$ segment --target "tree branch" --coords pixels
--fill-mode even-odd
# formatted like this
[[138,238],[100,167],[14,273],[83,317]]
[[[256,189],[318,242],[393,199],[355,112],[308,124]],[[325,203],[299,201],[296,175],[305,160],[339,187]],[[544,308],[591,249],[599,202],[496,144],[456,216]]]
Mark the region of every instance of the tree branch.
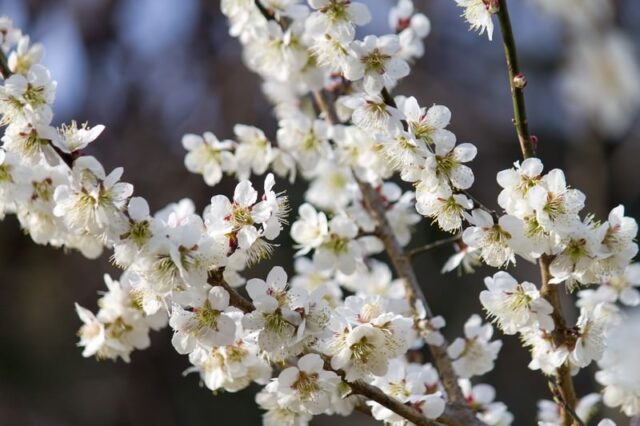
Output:
[[[379,388],[361,381],[349,382],[345,381],[351,388],[353,393],[363,396],[382,405],[402,417],[419,426],[440,426],[444,425],[459,426],[464,426],[482,423],[468,422],[468,409],[465,410],[463,406],[454,404],[448,404],[444,414],[440,418],[442,423],[427,418],[415,408],[405,404],[394,398],[387,395]],[[223,277],[223,269],[219,269],[210,273],[208,283],[214,286],[220,286],[226,289],[230,295],[230,305],[239,309],[245,313],[250,313],[256,309],[252,302],[244,297],[234,289],[227,284]],[[345,373],[340,370],[335,370],[330,367],[330,363],[327,356],[323,356],[325,359],[325,368],[332,371],[344,379]]]
[[[551,258],[544,254],[539,260],[541,279],[541,294],[553,307],[552,316],[555,326],[552,336],[555,347],[565,343],[566,338],[565,331],[567,327],[566,321],[563,315],[558,289],[559,285],[550,284],[550,277],[549,266],[551,262]],[[555,385],[559,394],[559,398],[562,402],[561,407],[561,419],[560,424],[563,426],[571,426],[573,423],[573,413],[577,404],[577,399],[569,366],[565,363],[556,370],[556,378]]]
[[535,156],[535,149],[529,133],[527,116],[524,95],[524,86],[526,82],[518,64],[516,45],[510,20],[506,0],[499,0],[499,5],[498,18],[500,23],[510,84],[514,114],[514,123],[518,137],[522,153],[525,159]]
[[254,304],[249,300],[244,297],[233,288],[224,280],[223,275],[223,269],[219,269],[212,272],[209,275],[208,283],[214,286],[218,286],[222,287],[229,293],[230,297],[229,304],[239,309],[245,313],[249,313],[255,310]]
[[[530,158],[535,155],[535,146],[529,133],[524,95],[524,88],[526,81],[518,66],[517,50],[507,6],[507,0],[499,0],[499,11],[497,12],[500,23],[511,90],[514,113],[514,122],[522,154],[524,159]],[[549,283],[550,278],[549,267],[552,258],[543,255],[539,260],[541,279],[541,294],[553,307],[553,317],[555,325],[553,336],[555,344],[562,344],[566,325],[561,305],[557,286]],[[565,405],[561,407],[561,426],[571,426],[573,422],[571,413],[575,408],[577,400],[570,372],[566,364],[556,370],[557,386]]]
[[361,395],[387,408],[418,426],[435,426],[445,424],[461,424],[459,423],[440,423],[427,418],[412,406],[404,404],[396,399],[391,397],[380,389],[376,387],[360,381],[348,382],[353,394]]
[[[359,182],[366,208],[378,225],[378,234],[384,245],[387,253],[399,277],[403,280],[409,301],[414,307],[416,300],[420,300],[423,304],[428,318],[432,318],[433,314],[423,293],[416,275],[409,258],[400,245],[387,218],[382,196],[370,185],[363,182]],[[448,344],[446,340],[441,346],[429,345],[433,360],[440,374],[441,379],[450,401],[460,404],[465,404],[465,398],[459,385],[457,376],[446,350]],[[466,410],[468,425],[482,424],[470,410]]]
[[578,426],[586,426],[585,424],[572,407],[568,405],[564,399],[560,389],[559,383],[551,377],[549,381],[549,386],[551,391],[554,396],[555,402],[567,412],[573,419]]
[[461,240],[461,236],[462,235],[458,234],[453,236],[435,241],[408,251],[408,255],[412,258],[420,254],[431,250],[441,246],[454,243],[457,241]]
[[[398,276],[402,279],[410,306],[414,309],[416,300],[421,300],[428,318],[432,318],[433,314],[423,292],[411,263],[410,258],[405,252],[396,237],[386,215],[385,202],[381,194],[369,184],[358,180],[365,207],[377,224],[378,235],[381,240]],[[430,351],[444,387],[450,401],[463,406],[466,404],[464,396],[458,383],[458,379],[450,359],[446,351],[448,344],[446,340],[441,346],[429,345]],[[320,108],[327,108],[323,111],[326,117],[336,117],[326,99],[323,92],[314,93],[314,98],[325,100],[318,103]],[[483,425],[470,409],[460,411],[465,425]],[[393,102],[390,94],[386,90],[385,98]],[[328,119],[331,124],[335,123]]]
[[[433,318],[432,313],[421,289],[409,258],[405,253],[397,240],[390,224],[386,216],[385,203],[382,197],[370,184],[358,181],[366,205],[377,222],[379,231],[387,252],[392,261],[397,273],[404,282],[410,304],[413,309],[418,298],[422,301],[428,318]],[[446,351],[448,344],[446,340],[441,346],[429,345],[436,366],[440,374],[441,380],[451,402],[462,405],[466,404],[464,396],[458,382],[451,360]],[[332,106],[327,101],[322,91],[315,91],[313,95],[316,102],[330,124],[338,124],[337,116]],[[484,425],[469,408],[462,412],[461,425]],[[254,0],[257,7],[266,19],[274,19],[262,6],[259,0]],[[395,107],[395,102],[385,87],[382,94],[386,102],[391,102]],[[402,124],[406,126],[406,122]]]

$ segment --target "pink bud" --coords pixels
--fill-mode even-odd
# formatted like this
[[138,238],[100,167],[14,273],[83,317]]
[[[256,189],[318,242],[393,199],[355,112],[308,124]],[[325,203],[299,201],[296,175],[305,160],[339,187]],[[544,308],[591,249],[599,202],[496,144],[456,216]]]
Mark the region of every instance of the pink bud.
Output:
[[500,9],[499,0],[482,0],[487,10],[490,14],[496,14],[499,10]]

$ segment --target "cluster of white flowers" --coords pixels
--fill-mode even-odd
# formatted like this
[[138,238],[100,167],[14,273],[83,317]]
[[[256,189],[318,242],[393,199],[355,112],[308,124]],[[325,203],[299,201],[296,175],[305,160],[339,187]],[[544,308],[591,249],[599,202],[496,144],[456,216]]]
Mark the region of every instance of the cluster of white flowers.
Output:
[[[400,0],[388,16],[392,34],[356,38],[356,28],[370,22],[370,11],[364,3],[339,0],[222,0],[222,10],[231,23],[230,33],[241,42],[247,65],[264,79],[264,90],[272,102],[279,122],[275,140],[254,126],[235,125],[234,140],[220,140],[212,133],[184,135],[185,166],[213,187],[227,174],[239,180],[232,198],[215,194],[200,215],[189,198],[170,205],[152,215],[146,199],[133,195],[133,185],[121,181],[121,167],[107,174],[98,160],[81,152],[105,127],[73,124],[51,127],[55,84],[39,62],[43,50],[0,17],[0,46],[11,71],[0,88],[0,123],[7,125],[0,154],[0,213],[15,213],[26,232],[38,243],[80,250],[87,257],[98,257],[104,249],[112,250],[114,263],[123,270],[119,283],[106,277],[108,290],[100,300],[97,316],[77,305],[83,324],[79,334],[84,356],[129,360],[131,351],[149,346],[149,330],[170,325],[176,352],[186,355],[208,389],[236,392],[254,382],[265,386],[257,395],[267,425],[305,425],[318,414],[349,415],[362,401],[354,386],[374,386],[413,413],[435,420],[443,414],[455,385],[467,404],[461,407],[485,425],[510,425],[514,417],[488,384],[471,384],[468,379],[492,371],[503,342],[492,339],[494,328],[474,313],[464,325],[464,335],[447,344],[442,332],[446,320],[431,313],[401,271],[405,260],[391,259],[397,275],[377,255],[386,250],[389,256],[411,243],[413,226],[426,216],[444,231],[458,234],[457,252],[442,270],[471,269],[482,261],[499,269],[516,262],[516,255],[530,261],[550,260],[550,286],[598,286],[579,292],[580,317],[573,328],[558,324],[544,290],[501,271],[486,279],[479,301],[504,334],[519,334],[532,353],[531,367],[552,375],[563,365],[575,372],[595,361],[602,367],[597,379],[606,386],[604,401],[630,415],[640,414],[640,380],[628,380],[618,365],[631,361],[627,348],[610,331],[622,316],[615,303],[640,304],[638,266],[631,263],[637,252],[635,220],[624,216],[624,207],[615,208],[604,223],[580,214],[586,196],[567,186],[561,169],[543,174],[542,162],[534,157],[499,173],[501,215],[484,207],[469,194],[475,177],[468,164],[477,154],[474,144],[460,143],[448,128],[452,114],[446,106],[421,107],[416,97],[390,96],[390,90],[409,73],[410,63],[424,54],[422,40],[430,31],[429,19],[414,10],[411,0]],[[245,277],[250,267],[270,257],[287,223],[289,207],[285,194],[274,191],[275,177],[308,181],[308,188],[289,232],[297,250],[294,275],[290,277],[282,266],[273,266],[265,279]],[[457,0],[471,25],[492,34],[492,15],[498,11],[497,0]],[[366,400],[374,418],[397,426],[409,421],[386,400]],[[433,351],[434,364],[413,362],[426,345]],[[541,424],[555,424],[551,406],[544,402]],[[262,195],[253,187],[251,177],[265,174]],[[439,362],[449,363],[450,370],[438,373]],[[378,196],[373,207],[366,188]],[[272,362],[283,368],[274,376]]]
[[[601,362],[608,347],[605,343],[612,330],[621,322],[624,315],[616,305],[617,300],[630,307],[640,304],[636,287],[639,283],[637,265],[631,263],[639,250],[635,241],[637,234],[636,220],[625,216],[623,206],[614,207],[605,223],[596,220],[593,215],[579,216],[586,200],[584,194],[567,186],[563,171],[556,169],[544,174],[542,162],[536,158],[531,158],[497,174],[497,180],[502,189],[497,202],[504,210],[504,215],[500,216],[478,209],[473,211],[469,221],[471,225],[463,231],[463,240],[489,265],[499,267],[515,261],[517,255],[531,261],[543,257],[549,261],[549,286],[565,284],[569,292],[576,287],[595,286],[578,292],[577,305],[580,309],[580,315],[574,327],[556,323],[554,317],[554,308],[533,283],[519,282],[508,273],[503,271],[485,279],[487,290],[480,293],[480,301],[488,314],[505,334],[519,333],[524,345],[531,349],[532,358],[529,368],[542,370],[545,374],[554,375],[561,366],[567,365],[574,375],[593,361]],[[613,399],[605,399],[606,405],[617,406],[623,403]],[[541,416],[543,424],[555,424],[546,416]],[[629,415],[638,413],[637,407],[626,411]],[[630,400],[640,402],[636,394]],[[631,395],[640,389],[636,386]]]

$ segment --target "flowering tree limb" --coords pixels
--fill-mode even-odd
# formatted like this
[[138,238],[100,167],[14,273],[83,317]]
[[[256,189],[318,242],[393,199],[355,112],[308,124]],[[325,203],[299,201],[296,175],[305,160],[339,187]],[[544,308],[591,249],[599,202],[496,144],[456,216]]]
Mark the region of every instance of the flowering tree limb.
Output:
[[[411,263],[410,255],[407,255],[397,240],[386,215],[385,202],[377,191],[368,183],[357,181],[367,209],[376,221],[378,233],[393,264],[395,269],[405,286],[410,306],[415,306],[418,300],[422,303],[426,312],[426,319],[433,319],[433,314],[423,292]],[[430,345],[429,347],[435,363],[442,378],[447,394],[453,403],[464,404],[465,399],[458,384],[458,378],[454,370],[449,357],[446,352],[447,342],[443,341],[440,345]],[[314,98],[320,101],[318,103],[327,117],[335,117],[335,113],[331,111],[322,93],[314,92]],[[460,411],[465,417],[466,424],[483,424],[473,414],[470,409]],[[384,88],[386,102],[393,102],[390,94]]]
[[[441,418],[442,423],[428,419],[422,414],[414,408],[401,402],[386,394],[378,388],[362,381],[357,381],[347,382],[351,390],[352,394],[361,395],[370,400],[374,401],[396,413],[406,419],[419,426],[430,426],[447,425],[460,426],[473,424],[473,418],[469,418],[466,405],[449,404]],[[255,307],[251,301],[245,298],[225,282],[219,270],[210,276],[210,283],[215,286],[220,286],[226,289],[230,295],[230,304],[246,313],[250,313],[255,311]],[[340,376],[344,378],[344,372],[336,371]],[[331,369],[330,362],[326,362],[326,368]]]
[[[232,197],[215,193],[201,214],[187,198],[152,214],[144,197],[134,196],[133,184],[121,181],[122,167],[107,173],[98,159],[84,154],[84,148],[98,138],[105,126],[72,123],[52,126],[56,84],[40,61],[43,51],[5,17],[0,17],[0,47],[4,80],[0,90],[0,125],[6,126],[0,150],[0,217],[12,213],[35,242],[79,251],[93,259],[107,249],[122,273],[118,280],[104,276],[108,291],[101,295],[97,314],[75,305],[82,324],[79,334],[83,355],[128,361],[132,352],[150,346],[150,331],[170,326],[174,350],[185,355],[208,389],[236,392],[254,383],[264,386],[256,397],[266,425],[307,424],[317,414],[349,415],[358,408],[387,423],[472,425],[513,423],[514,418],[489,385],[469,381],[492,370],[503,343],[493,337],[494,326],[473,313],[465,323],[463,333],[449,344],[440,331],[447,321],[432,313],[411,263],[412,227],[425,218],[463,241],[442,269],[447,272],[459,266],[469,273],[481,261],[500,270],[485,279],[479,298],[490,320],[506,335],[518,334],[531,352],[530,368],[552,376],[554,401],[540,401],[539,419],[547,426],[586,422],[585,410],[600,398],[585,394],[577,405],[569,373],[598,362],[596,380],[605,386],[604,401],[631,416],[639,414],[637,363],[631,345],[640,331],[633,323],[617,328],[624,316],[615,304],[640,305],[640,265],[635,264],[637,223],[618,205],[604,222],[580,213],[585,204],[585,194],[568,186],[560,168],[545,172],[528,131],[522,90],[526,82],[520,71],[504,0],[457,0],[471,26],[493,37],[492,14],[501,13],[517,133],[525,160],[497,173],[500,211],[488,209],[470,194],[475,177],[469,164],[478,152],[474,144],[460,143],[448,128],[452,113],[444,104],[421,107],[416,97],[391,96],[391,89],[410,72],[410,64],[424,53],[422,41],[431,29],[427,17],[415,11],[410,0],[401,0],[389,15],[392,34],[357,38],[356,28],[370,21],[370,10],[360,2],[337,0],[239,2],[222,0],[221,6],[230,23],[230,32],[242,45],[247,66],[260,75],[279,122],[275,141],[255,126],[236,124],[233,139],[220,140],[211,132],[184,135],[185,166],[213,188],[226,173],[239,180]],[[277,248],[276,240],[289,223],[290,204],[284,192],[276,192],[276,177],[309,184],[289,231],[296,251],[293,275],[275,264],[264,278],[245,278],[254,264],[267,260]],[[578,293],[579,319],[574,327],[567,326],[560,308],[558,287],[597,286]],[[540,263],[543,285],[519,281],[503,269],[517,257]],[[429,348],[434,364],[417,362],[416,349]],[[264,174],[262,191],[256,190],[250,178]]]
[[[535,147],[531,136],[529,132],[524,94],[524,88],[526,84],[526,79],[519,67],[516,46],[506,0],[500,0],[497,13],[501,28],[508,72],[514,112],[514,123],[524,160],[535,156]],[[556,327],[553,333],[555,343],[559,345],[563,343],[563,338],[566,327],[566,321],[563,315],[557,286],[550,284],[549,266],[552,260],[550,256],[543,255],[538,261],[541,274],[541,293],[553,308],[553,317]],[[577,401],[572,379],[568,366],[564,364],[556,370],[558,388],[565,405],[561,406],[562,414],[561,424],[566,426],[570,426],[573,421],[572,411],[575,407]]]

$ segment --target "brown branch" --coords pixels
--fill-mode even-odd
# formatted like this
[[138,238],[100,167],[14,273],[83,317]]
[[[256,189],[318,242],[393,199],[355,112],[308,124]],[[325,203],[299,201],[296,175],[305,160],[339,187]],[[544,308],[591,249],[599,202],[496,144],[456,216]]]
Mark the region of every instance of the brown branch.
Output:
[[327,100],[321,91],[313,91],[313,98],[320,111],[324,114],[327,121],[332,124],[339,124],[339,120],[336,113],[333,108],[331,108]]
[[413,407],[405,404],[396,399],[391,397],[380,389],[376,387],[360,381],[348,382],[353,394],[361,395],[372,401],[376,402],[385,407],[416,425],[421,426],[434,426],[453,423],[442,423],[426,418],[423,414]]
[[551,377],[548,383],[551,391],[554,396],[555,402],[569,414],[573,419],[578,426],[586,426],[585,424],[572,407],[564,400],[560,387],[559,383]]
[[[464,426],[468,424],[464,422],[465,415],[464,412],[469,410],[469,406],[465,405],[447,404],[444,413],[435,421],[430,424],[439,425],[441,424],[455,426]],[[379,403],[386,399],[382,395],[378,395],[376,391],[380,389],[374,387],[373,389],[364,383],[365,388],[359,388],[357,386],[350,385],[353,394],[368,397],[366,398]],[[362,404],[357,404],[355,409],[369,416],[372,416],[371,411],[369,406]]]
[[[539,260],[541,279],[541,294],[553,307],[552,316],[555,326],[552,336],[553,342],[556,347],[563,345],[566,339],[566,333],[567,325],[562,310],[560,302],[559,285],[554,285],[549,282],[551,278],[549,268],[552,258],[544,254]],[[563,426],[571,426],[573,423],[573,412],[577,404],[577,399],[569,366],[565,363],[556,370],[555,379],[555,384],[559,394],[559,398],[563,403],[561,406],[561,419],[560,424]]]
[[535,156],[535,148],[528,130],[528,123],[524,95],[524,87],[526,83],[524,76],[521,72],[518,63],[516,45],[510,20],[506,0],[499,0],[499,5],[498,18],[500,23],[510,84],[514,114],[514,123],[524,159]]
[[239,309],[245,313],[249,313],[255,310],[254,304],[248,299],[244,297],[233,288],[224,280],[223,275],[223,268],[217,270],[210,273],[209,276],[208,283],[214,286],[221,286],[229,293],[230,297],[230,305],[235,307]]
[[[419,298],[423,303],[428,318],[432,318],[432,314],[411,265],[409,257],[405,253],[397,240],[386,215],[384,208],[385,203],[381,195],[369,183],[359,182],[365,203],[370,209],[377,221],[379,230],[387,252],[391,259],[398,274],[403,280],[412,309],[415,305],[415,301]],[[448,345],[446,341],[441,346],[429,345],[433,358],[450,401],[461,405],[465,405],[465,399],[457,379],[451,360],[446,351]],[[337,116],[332,106],[326,100],[322,91],[312,93],[319,107],[323,112],[328,122],[332,124],[338,124]],[[462,412],[460,425],[483,425],[483,422],[476,418],[472,410],[468,409]],[[274,19],[262,6],[259,0],[255,0],[256,6],[267,19]],[[385,87],[382,94],[386,101],[395,106],[395,102]],[[406,128],[407,122],[402,123]]]
[[422,253],[426,252],[444,245],[455,243],[457,241],[461,240],[461,236],[462,235],[458,234],[453,236],[435,241],[430,243],[413,249],[408,251],[408,255],[411,257],[414,257]]
[[268,20],[275,20],[275,15],[272,11],[268,9],[262,4],[260,0],[255,0],[254,2],[256,6],[264,17]]
[[[524,96],[525,76],[521,73],[518,63],[516,45],[510,20],[506,0],[499,0],[499,11],[497,12],[500,23],[511,90],[514,113],[514,124],[524,160],[535,155],[535,147],[529,132]],[[564,333],[566,329],[566,324],[561,305],[557,286],[549,283],[550,279],[549,266],[552,258],[543,255],[539,260],[539,264],[541,276],[541,295],[554,307],[552,316],[555,324],[553,335],[554,343],[560,346],[564,341]],[[571,426],[573,422],[571,412],[575,409],[577,401],[569,367],[565,364],[556,370],[557,386],[565,405],[561,407],[561,426]]]

